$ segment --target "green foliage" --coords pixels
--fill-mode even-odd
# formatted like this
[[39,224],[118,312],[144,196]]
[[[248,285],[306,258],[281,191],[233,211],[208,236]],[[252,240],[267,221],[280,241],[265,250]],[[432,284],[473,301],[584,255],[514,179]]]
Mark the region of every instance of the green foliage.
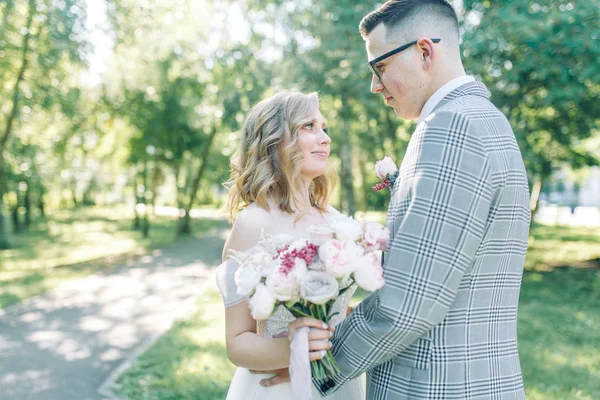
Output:
[[600,3],[596,1],[583,2],[549,1],[532,2],[522,0],[507,2],[466,2],[465,31],[462,48],[466,67],[481,77],[493,94],[492,100],[509,116],[524,155],[528,171],[533,175],[548,176],[552,169],[566,162],[576,168],[597,163],[596,155],[583,146],[583,141],[598,131],[600,124],[598,66],[597,61],[600,56],[600,44],[598,37],[597,22],[600,18]]
[[[84,0],[11,1],[0,2],[0,129],[7,125],[16,88],[19,95],[9,139],[0,158],[0,200],[22,214],[26,196],[51,208],[79,206],[88,203],[121,203],[130,198],[146,204],[173,204],[185,210],[199,203],[222,201],[224,190],[219,186],[227,179],[230,159],[239,142],[239,130],[251,106],[282,89],[317,90],[321,98],[321,109],[329,124],[332,140],[332,164],[340,174],[339,189],[334,195],[334,204],[346,212],[386,209],[389,192],[373,192],[370,188],[378,181],[372,169],[375,161],[387,155],[400,163],[415,124],[400,121],[378,96],[368,92],[371,77],[358,23],[375,5],[338,1],[247,0],[239,2],[207,1],[108,0],[108,25],[103,27],[115,45],[107,59],[100,86],[90,86],[80,79],[91,50]],[[597,163],[598,142],[592,139],[598,131],[598,33],[594,29],[600,14],[598,0],[587,2],[514,1],[507,2],[465,1],[460,16],[464,28],[462,50],[467,71],[476,75],[491,89],[494,103],[508,116],[518,138],[532,182],[540,190],[554,169],[566,163],[574,169]],[[23,81],[15,87],[23,61],[27,60]],[[31,15],[29,36],[23,35]],[[22,46],[26,37],[30,37],[27,50]]]

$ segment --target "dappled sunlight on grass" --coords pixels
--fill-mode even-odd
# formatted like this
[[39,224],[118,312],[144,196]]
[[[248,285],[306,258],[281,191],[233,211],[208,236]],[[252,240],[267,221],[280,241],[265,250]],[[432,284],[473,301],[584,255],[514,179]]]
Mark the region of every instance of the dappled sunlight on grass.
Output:
[[550,270],[556,267],[568,265],[575,265],[582,262],[596,259],[600,257],[600,228],[591,227],[555,226],[539,225],[535,224],[531,231],[527,256],[526,269]]
[[223,307],[215,285],[211,284],[209,289],[201,298],[198,304],[198,311],[188,319],[176,323],[170,331],[156,342],[152,347],[137,360],[133,367],[118,379],[113,388],[118,395],[134,399],[156,400],[161,399],[182,399],[199,400],[224,399],[227,389],[235,368],[227,358],[224,335]]
[[[169,246],[177,240],[176,233],[177,219],[169,217],[156,217],[151,221],[150,236],[144,239],[140,232],[132,229],[133,219],[132,210],[123,207],[113,208],[91,207],[53,213],[45,220],[38,221],[30,232],[24,232],[14,236],[13,249],[0,252],[0,308],[16,303],[26,298],[48,291],[64,281],[82,277],[126,262],[133,257],[144,254],[153,249]],[[209,220],[192,220],[192,228],[195,236],[199,236],[209,229],[225,223],[221,221]]]

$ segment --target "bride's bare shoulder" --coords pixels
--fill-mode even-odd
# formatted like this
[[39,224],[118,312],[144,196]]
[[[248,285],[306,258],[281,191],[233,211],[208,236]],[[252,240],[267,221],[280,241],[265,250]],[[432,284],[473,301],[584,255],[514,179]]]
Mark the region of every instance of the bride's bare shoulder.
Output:
[[240,212],[235,219],[232,229],[228,237],[223,250],[223,260],[227,259],[229,250],[243,251],[248,249],[257,244],[260,238],[262,233],[269,234],[272,227],[271,218],[271,213],[256,205],[252,204]]
[[337,215],[341,215],[341,213],[335,208],[331,205],[327,205],[326,210],[327,214],[329,215],[333,215],[333,216]]

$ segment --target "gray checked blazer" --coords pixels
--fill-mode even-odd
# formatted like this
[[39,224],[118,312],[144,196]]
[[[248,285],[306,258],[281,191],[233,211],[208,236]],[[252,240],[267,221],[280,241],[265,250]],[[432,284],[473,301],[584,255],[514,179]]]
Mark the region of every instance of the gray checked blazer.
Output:
[[486,86],[473,81],[449,93],[436,107],[430,116],[416,127],[401,165],[399,177],[393,185],[387,219],[392,238],[384,259],[384,287],[370,296],[338,327],[332,339],[334,355],[342,371],[331,382],[318,384],[321,394],[330,394],[347,381],[367,371],[367,400],[434,399],[525,399],[517,342],[517,307],[528,240],[530,213],[528,181],[521,154],[513,132],[506,118],[490,101]]

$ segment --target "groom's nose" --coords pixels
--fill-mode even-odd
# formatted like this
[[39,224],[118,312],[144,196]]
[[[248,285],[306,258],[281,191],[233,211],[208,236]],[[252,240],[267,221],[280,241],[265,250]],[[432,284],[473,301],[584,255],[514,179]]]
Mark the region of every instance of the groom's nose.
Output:
[[382,91],[384,87],[380,80],[373,74],[372,76],[371,87],[371,92],[374,93],[378,93]]

